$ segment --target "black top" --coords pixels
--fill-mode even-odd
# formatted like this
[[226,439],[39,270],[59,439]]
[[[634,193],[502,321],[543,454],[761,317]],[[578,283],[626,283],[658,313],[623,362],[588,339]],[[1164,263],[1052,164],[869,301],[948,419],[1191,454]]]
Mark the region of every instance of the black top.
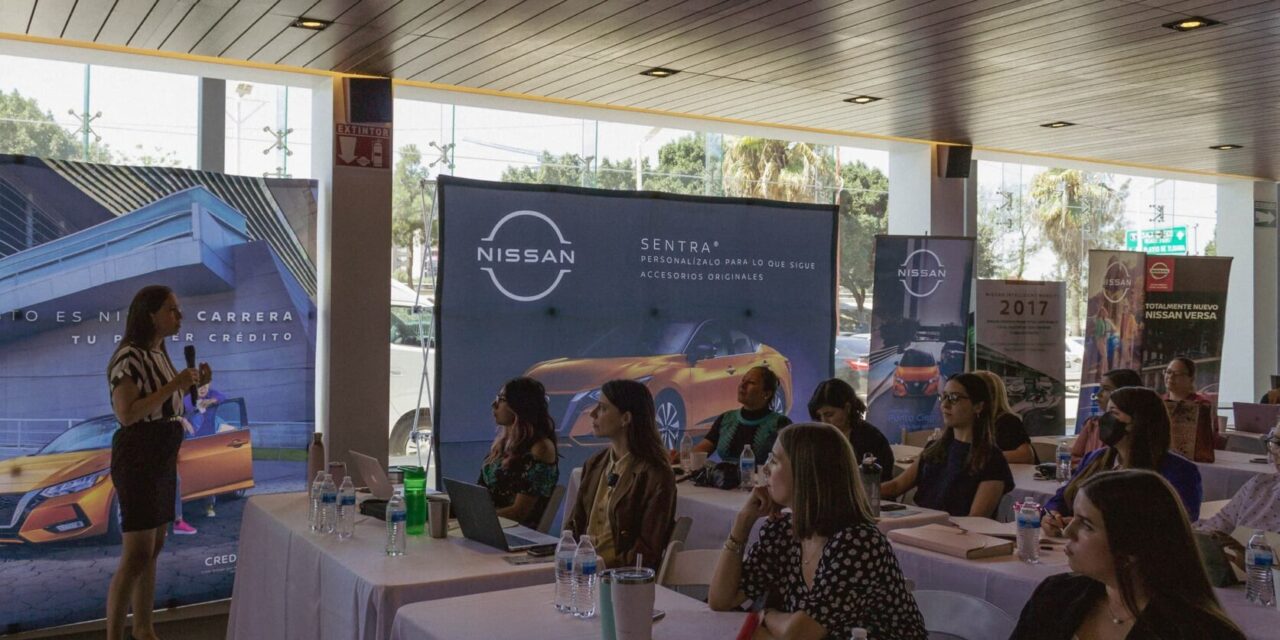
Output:
[[878,428],[862,419],[855,417],[851,417],[852,427],[850,435],[850,441],[855,453],[856,463],[860,465],[864,456],[869,453],[875,456],[877,462],[882,468],[881,477],[884,482],[891,480],[894,466],[894,457],[892,449],[887,439]]
[[[767,407],[759,410],[735,409],[726,412],[717,417],[704,439],[716,445],[715,452],[722,461],[737,463],[745,445],[752,444],[752,450],[758,464],[764,464],[774,444],[777,432],[792,423],[785,415],[777,414]],[[728,442],[722,442],[722,430],[732,430]]]
[[1010,468],[1001,453],[994,450],[976,475],[968,470],[968,456],[972,445],[952,439],[949,444],[946,460],[942,462],[930,462],[921,457],[914,501],[919,506],[944,511],[954,516],[969,516],[980,482],[992,480],[1003,481],[1003,493],[1008,493],[1015,487]]
[[767,592],[771,596],[766,605],[788,613],[803,611],[824,628],[828,638],[849,638],[854,628],[865,628],[871,638],[922,639],[927,637],[923,618],[908,588],[888,539],[871,523],[851,525],[834,533],[826,542],[815,570],[812,589],[806,586],[802,573],[802,549],[792,530],[790,512],[762,525],[758,541],[750,547],[743,562],[740,583],[742,592],[752,600]]
[[[1075,573],[1066,573],[1049,576],[1038,587],[1024,607],[1010,640],[1072,640],[1078,628],[1098,599],[1105,597],[1105,586],[1090,578]],[[1138,617],[1126,638],[1130,640],[1199,640],[1203,639],[1224,640],[1245,639],[1244,634],[1238,629],[1181,603],[1153,599]]]
[[[1026,431],[1022,420],[1017,414],[1006,413],[999,416],[995,422],[995,440],[997,445],[1002,452],[1011,451],[1031,442],[1030,438]],[[1035,463],[1040,463],[1037,455]]]

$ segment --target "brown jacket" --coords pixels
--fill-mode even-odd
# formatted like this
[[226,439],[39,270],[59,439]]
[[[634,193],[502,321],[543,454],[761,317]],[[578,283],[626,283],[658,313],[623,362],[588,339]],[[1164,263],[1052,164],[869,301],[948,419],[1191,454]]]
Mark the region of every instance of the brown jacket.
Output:
[[[637,553],[643,554],[643,565],[656,570],[659,566],[673,529],[677,494],[674,474],[669,466],[663,464],[660,468],[650,463],[638,461],[631,465],[630,470],[619,477],[609,503],[609,524],[613,536],[616,553],[623,565],[634,565]],[[597,491],[604,483],[603,473],[608,464],[609,449],[605,448],[588,459],[584,465],[581,484],[576,499],[564,528],[572,530],[576,537],[586,532],[590,518],[590,512]]]

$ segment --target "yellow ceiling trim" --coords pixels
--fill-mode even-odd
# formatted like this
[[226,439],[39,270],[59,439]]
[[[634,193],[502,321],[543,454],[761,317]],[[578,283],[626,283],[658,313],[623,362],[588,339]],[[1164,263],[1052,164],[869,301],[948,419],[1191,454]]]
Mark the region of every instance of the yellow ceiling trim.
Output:
[[[959,146],[964,143],[949,142],[813,127],[764,122],[733,118],[591,102],[479,88],[401,79],[392,79],[396,85],[580,107],[680,118],[750,127],[766,127],[796,132],[919,144]],[[0,32],[0,40],[6,40],[188,61],[208,64],[323,77],[376,77],[271,63],[265,63],[185,53],[146,49],[127,46]],[[1217,178],[1276,181],[1276,177],[1259,177],[1076,156],[974,145],[975,150],[1147,170],[1180,173]]]

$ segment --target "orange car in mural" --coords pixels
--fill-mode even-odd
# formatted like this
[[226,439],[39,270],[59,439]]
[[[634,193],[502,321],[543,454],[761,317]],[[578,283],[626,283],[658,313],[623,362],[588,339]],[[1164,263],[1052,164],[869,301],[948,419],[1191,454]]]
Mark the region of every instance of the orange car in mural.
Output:
[[934,396],[939,393],[941,386],[941,373],[937,357],[923,350],[915,348],[908,348],[902,354],[901,358],[895,364],[893,375],[893,395],[897,397],[916,396]]
[[686,431],[695,434],[708,432],[717,415],[737,407],[737,386],[749,368],[766,365],[778,375],[780,383],[772,408],[786,414],[792,394],[791,364],[775,349],[758,341],[736,328],[716,320],[648,324],[644,327],[617,326],[593,342],[579,357],[548,360],[532,365],[525,374],[541,381],[548,392],[551,414],[560,433],[574,439],[591,436],[590,412],[598,402],[600,385],[611,379],[630,379],[645,383],[655,398],[656,420],[665,445],[674,450]]
[[[34,454],[0,461],[0,544],[42,543],[102,537],[105,542],[116,545],[121,539],[118,502],[110,474],[111,440],[119,425],[112,414],[80,422],[61,434]],[[253,486],[252,448],[243,399],[227,399],[217,406],[218,433],[183,440],[178,463],[184,502],[224,493],[237,497]]]

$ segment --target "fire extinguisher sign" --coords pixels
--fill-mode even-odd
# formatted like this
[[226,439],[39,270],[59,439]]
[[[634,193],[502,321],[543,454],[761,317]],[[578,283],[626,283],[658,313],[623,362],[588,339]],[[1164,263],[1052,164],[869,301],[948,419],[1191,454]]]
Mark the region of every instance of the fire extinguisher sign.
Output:
[[348,166],[378,169],[391,169],[391,127],[341,123],[335,123],[335,165],[340,166]]

